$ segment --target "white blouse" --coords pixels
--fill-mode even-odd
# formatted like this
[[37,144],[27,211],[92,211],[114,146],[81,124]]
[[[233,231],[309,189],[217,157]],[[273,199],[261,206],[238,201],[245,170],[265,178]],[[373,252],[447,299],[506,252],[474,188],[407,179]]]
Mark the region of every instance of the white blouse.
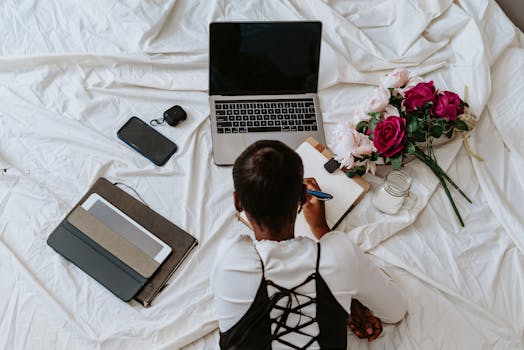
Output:
[[[285,288],[292,288],[303,282],[309,275],[315,271],[317,254],[317,243],[308,237],[298,237],[281,242],[267,240],[257,241],[246,235],[239,235],[223,244],[218,254],[211,285],[214,295],[216,314],[221,332],[225,332],[237,323],[247,311],[254,299],[262,278],[261,258],[264,265],[266,278]],[[356,298],[385,323],[396,323],[402,319],[406,311],[406,302],[399,289],[361,250],[352,243],[345,233],[333,231],[320,238],[321,252],[319,267],[319,272],[337,301],[349,313],[352,298]],[[297,290],[302,293],[311,297],[315,296],[315,283],[310,282]],[[306,314],[315,317],[315,303],[301,310]],[[313,335],[318,334],[318,325],[315,323],[303,329]],[[308,338],[300,339],[301,335],[294,335],[292,343],[299,344],[307,342]],[[301,320],[290,317],[288,322],[293,325]],[[272,288],[268,290],[269,297],[277,291]],[[274,349],[279,348],[279,344],[273,344]],[[310,348],[319,348],[316,343]]]

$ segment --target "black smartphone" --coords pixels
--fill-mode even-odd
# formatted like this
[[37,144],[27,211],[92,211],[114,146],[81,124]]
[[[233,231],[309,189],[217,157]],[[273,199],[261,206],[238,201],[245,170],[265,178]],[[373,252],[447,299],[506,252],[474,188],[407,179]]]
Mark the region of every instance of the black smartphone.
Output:
[[177,145],[166,137],[154,129],[149,125],[137,117],[133,116],[117,131],[117,137],[158,166],[164,165],[167,161],[177,150]]

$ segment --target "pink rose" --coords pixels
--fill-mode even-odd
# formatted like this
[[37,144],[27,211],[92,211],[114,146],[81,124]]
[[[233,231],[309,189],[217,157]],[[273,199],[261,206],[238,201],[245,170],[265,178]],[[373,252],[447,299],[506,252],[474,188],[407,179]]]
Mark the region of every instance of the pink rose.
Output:
[[433,114],[438,117],[445,118],[449,120],[455,120],[460,113],[461,115],[464,111],[464,106],[462,101],[459,96],[455,93],[449,91],[445,91],[441,94],[438,94],[436,100],[435,106],[433,110]]
[[388,105],[391,96],[390,91],[386,88],[379,86],[373,90],[373,95],[369,99],[369,100],[365,102],[364,109],[366,113],[373,112],[380,112],[384,111],[384,108]]
[[381,80],[381,85],[385,87],[386,88],[399,88],[403,86],[408,82],[409,76],[409,71],[405,69],[400,69],[396,68],[393,72],[389,74]]
[[426,103],[430,102],[434,103],[436,95],[436,91],[433,85],[433,81],[426,83],[420,83],[405,92],[405,98],[403,102],[403,106],[405,107],[408,112],[416,110],[424,107]]
[[391,116],[386,119],[378,123],[375,128],[373,134],[373,143],[380,155],[387,157],[393,157],[402,151],[407,140],[406,129],[406,119],[394,116]]

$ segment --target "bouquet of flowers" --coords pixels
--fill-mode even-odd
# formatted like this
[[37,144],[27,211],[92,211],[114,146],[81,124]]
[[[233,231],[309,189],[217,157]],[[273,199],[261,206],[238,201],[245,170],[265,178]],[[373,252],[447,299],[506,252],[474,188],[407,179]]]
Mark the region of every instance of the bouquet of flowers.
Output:
[[438,165],[432,148],[433,140],[443,137],[452,138],[455,133],[469,131],[476,125],[476,117],[469,113],[468,106],[456,93],[435,88],[433,81],[425,82],[419,77],[410,76],[410,72],[404,69],[397,69],[382,79],[379,86],[374,89],[372,94],[356,109],[348,122],[338,125],[331,138],[329,145],[337,160],[348,176],[362,175],[368,172],[374,173],[378,163],[390,163],[393,169],[400,169],[407,157],[417,158],[430,168],[440,181],[462,226],[464,224],[448,188],[448,184],[455,188],[467,201],[472,202]]

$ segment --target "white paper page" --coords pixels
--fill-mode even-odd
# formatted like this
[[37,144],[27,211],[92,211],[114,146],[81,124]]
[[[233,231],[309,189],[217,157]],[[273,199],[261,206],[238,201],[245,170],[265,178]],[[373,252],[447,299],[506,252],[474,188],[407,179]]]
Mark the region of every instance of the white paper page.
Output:
[[[326,220],[330,228],[333,227],[349,208],[364,191],[363,187],[359,185],[356,181],[348,177],[341,171],[336,171],[332,173],[327,172],[323,165],[329,160],[314,148],[311,144],[304,142],[296,151],[301,156],[304,167],[304,178],[312,177],[316,179],[322,191],[333,195],[333,199],[325,202],[326,210]],[[316,239],[311,231],[303,215],[299,214],[296,221],[295,228],[295,236],[305,236]],[[247,217],[243,211],[240,216],[247,221]]]
[[[330,228],[333,227],[337,222],[364,191],[363,187],[359,185],[356,181],[348,177],[341,171],[336,171],[332,173],[327,172],[323,165],[329,160],[325,156],[316,150],[311,144],[304,142],[296,151],[301,156],[304,166],[304,178],[311,177],[316,179],[322,191],[333,195],[333,199],[325,202],[326,212],[326,220]],[[314,237],[309,228],[309,227],[302,214],[299,214],[295,226],[295,235],[298,236],[302,235]]]

